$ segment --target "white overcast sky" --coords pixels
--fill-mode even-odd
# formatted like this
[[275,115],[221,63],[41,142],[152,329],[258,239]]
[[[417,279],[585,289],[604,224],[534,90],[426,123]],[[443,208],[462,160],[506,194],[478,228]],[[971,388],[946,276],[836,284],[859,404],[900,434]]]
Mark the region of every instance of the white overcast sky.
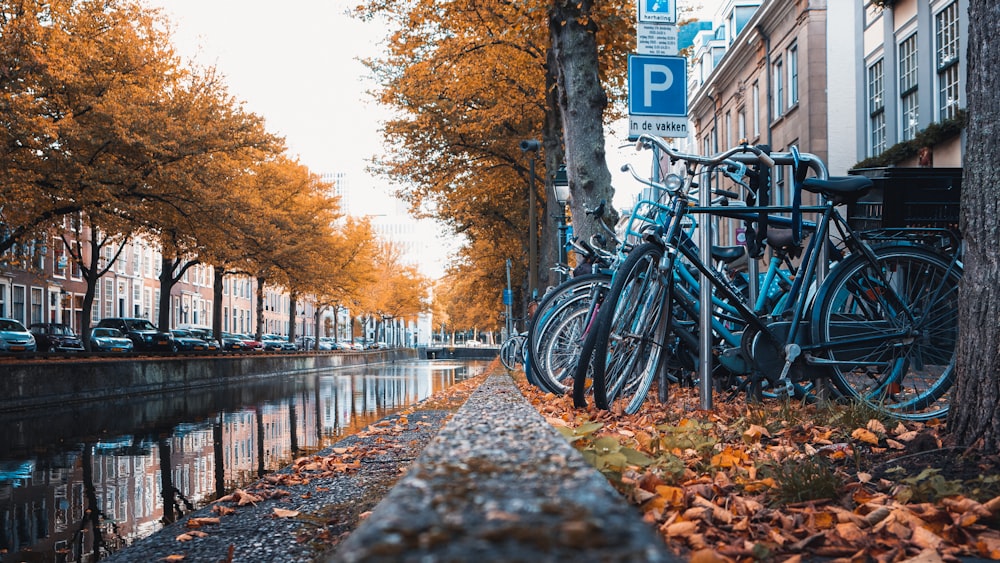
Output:
[[384,114],[365,92],[372,86],[366,81],[367,71],[357,58],[376,55],[383,33],[377,25],[361,22],[344,14],[353,1],[339,0],[284,0],[280,2],[257,0],[146,0],[149,6],[162,8],[174,27],[173,43],[181,56],[203,66],[215,66],[224,76],[230,92],[237,99],[245,101],[247,109],[263,117],[269,131],[285,137],[289,154],[296,157],[314,173],[348,172],[353,188],[373,188],[381,182],[364,173],[365,161],[382,150],[378,127]]

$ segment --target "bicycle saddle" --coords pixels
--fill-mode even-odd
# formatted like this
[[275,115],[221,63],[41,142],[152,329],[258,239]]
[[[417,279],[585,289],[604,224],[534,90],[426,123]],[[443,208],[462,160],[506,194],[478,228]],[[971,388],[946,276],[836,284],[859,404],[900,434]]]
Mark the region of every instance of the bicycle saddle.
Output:
[[874,184],[871,179],[863,176],[848,176],[844,177],[832,177],[827,180],[822,180],[815,178],[808,178],[802,181],[802,188],[810,192],[821,194],[836,204],[846,204],[856,202],[861,196],[865,195]]

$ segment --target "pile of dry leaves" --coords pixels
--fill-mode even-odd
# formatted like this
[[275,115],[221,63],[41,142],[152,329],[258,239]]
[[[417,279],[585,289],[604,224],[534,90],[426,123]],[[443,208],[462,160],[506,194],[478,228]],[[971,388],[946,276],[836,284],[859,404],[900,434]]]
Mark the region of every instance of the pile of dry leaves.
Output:
[[571,398],[543,393],[520,377],[518,383],[527,398],[632,502],[636,504],[677,553],[698,561],[807,560],[811,557],[840,558],[845,561],[955,561],[962,557],[1000,558],[1000,460],[942,445],[940,423],[897,422],[859,406],[811,405],[775,400],[751,405],[742,400],[716,403],[711,411],[700,410],[697,389],[676,389],[667,405],[648,401],[640,413],[629,415],[573,407]]

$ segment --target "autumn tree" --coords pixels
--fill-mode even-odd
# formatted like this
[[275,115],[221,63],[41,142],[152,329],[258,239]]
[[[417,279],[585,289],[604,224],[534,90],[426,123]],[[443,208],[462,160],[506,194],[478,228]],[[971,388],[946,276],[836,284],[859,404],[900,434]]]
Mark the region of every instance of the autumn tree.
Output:
[[411,319],[430,308],[429,298],[430,281],[414,267],[403,262],[401,248],[394,242],[382,240],[377,246],[377,251],[374,255],[374,283],[361,288],[352,307],[352,313],[359,314],[363,326],[371,326],[374,322],[384,327],[386,322],[397,319]]
[[[600,54],[604,66],[590,75],[599,92],[605,79],[612,99],[622,99],[625,56],[631,45],[634,4],[616,0],[591,10],[589,5],[574,12],[545,0],[510,3],[483,3],[474,1],[391,3],[371,0],[358,13],[366,17],[385,17],[393,28],[386,55],[368,63],[380,85],[379,100],[399,113],[383,127],[387,138],[393,139],[394,153],[377,158],[372,168],[398,182],[401,194],[416,212],[435,217],[471,242],[461,253],[480,270],[496,269],[495,280],[502,280],[506,258],[512,258],[515,279],[526,280],[531,226],[528,221],[529,158],[518,148],[521,140],[541,138],[543,144],[535,183],[541,245],[540,272],[556,261],[554,217],[560,214],[550,194],[552,177],[563,157],[563,118],[550,28],[558,21],[578,27],[601,46],[587,56]],[[584,188],[574,195],[574,216],[585,217],[583,207],[594,208],[601,199],[610,200],[610,175],[601,187],[589,180],[575,181]],[[479,239],[499,250],[502,259],[472,251]],[[573,229],[586,238],[593,226],[582,220]],[[592,151],[603,158],[603,143]],[[592,112],[572,119],[589,119],[596,115]],[[590,136],[580,146],[592,146]],[[597,113],[598,130],[604,116]]]
[[116,208],[142,202],[147,195],[146,177],[156,166],[149,157],[157,142],[142,125],[152,109],[158,107],[176,71],[176,63],[167,39],[151,13],[132,0],[108,0],[104,2],[26,0],[0,3],[0,52],[5,70],[0,77],[0,182],[4,187],[0,208],[0,220],[6,227],[0,234],[0,253],[8,249],[19,240],[50,227],[66,215],[103,207]]
[[997,209],[1000,198],[1000,174],[992,145],[1000,131],[1000,39],[995,31],[995,23],[1000,17],[1000,5],[992,0],[969,0],[968,83],[966,87],[969,117],[966,132],[961,208],[961,229],[964,240],[963,262],[964,272],[959,301],[959,333],[955,389],[950,404],[949,430],[959,445],[978,446],[984,453],[1000,453],[1000,350],[996,344],[1000,338],[1000,293],[996,290],[1000,272],[996,249],[1000,243],[1000,214]]
[[[558,88],[557,111],[561,119],[566,165],[572,199],[570,205],[576,234],[584,240],[601,231],[597,226],[584,219],[587,210],[596,207],[602,200],[611,203],[614,193],[605,153],[604,121],[609,108],[609,97],[604,85],[610,83],[614,92],[621,93],[625,74],[621,57],[632,49],[632,45],[624,43],[634,37],[634,33],[623,33],[634,19],[634,2],[621,4],[588,0],[552,0],[549,17],[553,64]],[[602,48],[612,55],[602,61],[600,53]],[[610,68],[601,66],[602,62],[618,63]],[[605,42],[602,46],[599,33]]]
[[313,288],[313,296],[315,300],[315,311],[316,333],[320,334],[319,319],[325,310],[334,310],[334,319],[333,334],[337,335],[336,318],[336,311],[347,304],[358,300],[363,288],[374,284],[377,279],[376,267],[374,260],[378,247],[378,241],[367,218],[358,218],[348,217],[336,225],[333,234],[334,240],[331,246],[331,255],[327,262],[323,264],[323,272],[314,280],[316,284]]

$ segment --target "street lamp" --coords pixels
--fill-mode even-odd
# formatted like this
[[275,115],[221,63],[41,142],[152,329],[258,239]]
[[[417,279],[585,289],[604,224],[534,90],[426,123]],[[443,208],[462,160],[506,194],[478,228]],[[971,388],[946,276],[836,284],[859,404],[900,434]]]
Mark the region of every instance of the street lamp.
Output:
[[[553,181],[553,189],[556,200],[559,204],[558,227],[558,243],[557,253],[560,265],[566,265],[568,261],[566,254],[566,250],[568,235],[568,228],[566,210],[566,206],[571,198],[570,187],[567,172],[565,165],[561,165],[557,171]],[[560,282],[565,281],[566,277],[565,271],[559,270]]]

